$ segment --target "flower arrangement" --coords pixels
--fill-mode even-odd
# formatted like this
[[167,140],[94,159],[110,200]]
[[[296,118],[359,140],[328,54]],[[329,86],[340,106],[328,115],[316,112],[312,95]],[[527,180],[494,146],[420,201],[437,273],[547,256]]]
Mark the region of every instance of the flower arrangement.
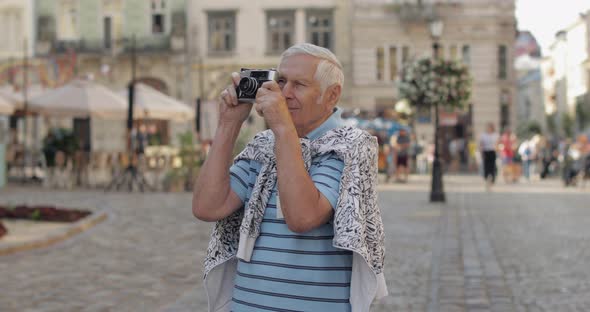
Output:
[[436,104],[449,107],[461,108],[465,106],[470,99],[471,91],[471,79],[468,72],[468,68],[461,63],[453,60],[433,60],[429,58],[421,58],[406,64],[403,70],[400,81],[397,85],[397,90],[399,98],[408,100],[413,107],[430,107]]

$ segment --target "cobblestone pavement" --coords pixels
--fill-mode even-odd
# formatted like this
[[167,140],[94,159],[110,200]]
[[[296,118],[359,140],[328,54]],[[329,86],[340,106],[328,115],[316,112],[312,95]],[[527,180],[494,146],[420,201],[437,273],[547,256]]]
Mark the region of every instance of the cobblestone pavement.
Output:
[[[590,311],[590,229],[587,225],[590,220],[590,186],[585,190],[563,188],[556,180],[508,185],[499,183],[492,192],[485,192],[479,177],[445,177],[446,204],[428,204],[429,177],[412,176],[410,183],[381,185],[380,202],[385,225],[387,254],[385,271],[390,294],[382,301],[373,305],[372,311],[528,311]],[[94,191],[50,191],[37,188],[10,187],[0,191],[0,203],[25,204],[51,203],[71,207],[109,210],[109,219],[86,232],[51,247],[0,257],[0,311],[206,311],[206,300],[202,286],[202,263],[211,225],[195,220],[190,211],[190,194],[143,194],[105,193]]]

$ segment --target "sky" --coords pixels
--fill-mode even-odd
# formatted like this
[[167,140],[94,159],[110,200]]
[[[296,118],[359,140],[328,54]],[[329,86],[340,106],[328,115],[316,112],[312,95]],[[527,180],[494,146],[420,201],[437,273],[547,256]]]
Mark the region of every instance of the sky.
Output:
[[579,14],[590,9],[590,0],[516,0],[516,14],[518,30],[530,30],[541,46],[543,55],[546,55],[546,50],[553,40],[556,32],[567,27],[577,20]]

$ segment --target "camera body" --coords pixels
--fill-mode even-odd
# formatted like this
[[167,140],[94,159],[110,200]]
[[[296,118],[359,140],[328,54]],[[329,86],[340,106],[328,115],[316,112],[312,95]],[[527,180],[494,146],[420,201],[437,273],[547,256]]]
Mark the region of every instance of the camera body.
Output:
[[236,92],[238,99],[239,103],[255,103],[256,94],[258,90],[264,82],[271,81],[278,81],[278,72],[274,69],[262,70],[264,69],[248,69],[242,68],[240,72],[240,76],[241,78],[237,87],[236,88]]

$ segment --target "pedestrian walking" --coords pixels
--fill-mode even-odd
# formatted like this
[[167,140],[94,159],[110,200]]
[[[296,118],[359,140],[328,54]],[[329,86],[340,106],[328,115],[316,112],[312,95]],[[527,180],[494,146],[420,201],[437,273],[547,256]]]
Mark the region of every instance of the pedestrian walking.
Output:
[[[289,48],[282,54],[278,68],[278,81],[265,81],[257,92],[254,104],[240,102],[234,91],[240,80],[238,73],[232,73],[233,83],[221,93],[219,123],[211,149],[195,185],[193,199],[193,214],[202,221],[217,221],[211,237],[205,263],[205,285],[209,302],[209,311],[250,311],[257,310],[280,311],[368,311],[373,299],[388,295],[383,273],[384,237],[382,221],[376,204],[377,162],[378,145],[375,139],[363,130],[341,126],[340,109],[336,107],[342,92],[343,79],[342,66],[333,53],[324,48],[309,44],[299,44]],[[241,126],[248,116],[252,107],[265,119],[269,129],[258,134],[235,159],[231,167],[231,153]]]
[[498,147],[498,135],[495,131],[495,127],[493,123],[489,123],[487,127],[487,131],[481,134],[479,142],[480,150],[482,156],[484,168],[484,178],[486,182],[486,187],[488,191],[495,182],[497,172],[496,163],[496,151]]
[[540,176],[539,174],[540,179],[544,179],[552,172],[551,168],[556,166],[555,165],[558,161],[559,152],[558,148],[556,148],[552,142],[554,140],[550,140],[546,137],[541,137],[539,141],[539,149],[538,156],[540,159],[541,165]]
[[429,145],[424,135],[423,134],[417,142],[418,147],[419,145],[419,150],[417,153],[416,165],[418,174],[427,174],[428,172],[428,159]]
[[532,138],[531,139],[527,139],[522,142],[521,143],[518,149],[518,153],[520,156],[523,168],[523,173],[526,180],[529,181],[532,172],[531,171],[534,167],[534,163],[536,152],[536,148],[535,143]]
[[410,138],[406,130],[402,128],[398,133],[394,143],[395,163],[395,178],[396,182],[407,182],[409,173],[409,168],[410,146]]
[[507,128],[503,133],[500,138],[500,152],[502,163],[502,173],[505,183],[515,183],[518,178],[518,166],[515,162],[515,147],[517,144],[517,140],[515,135]]
[[418,157],[423,151],[423,147],[418,140],[416,134],[412,133],[410,136],[410,172],[415,173],[419,172],[418,171]]

